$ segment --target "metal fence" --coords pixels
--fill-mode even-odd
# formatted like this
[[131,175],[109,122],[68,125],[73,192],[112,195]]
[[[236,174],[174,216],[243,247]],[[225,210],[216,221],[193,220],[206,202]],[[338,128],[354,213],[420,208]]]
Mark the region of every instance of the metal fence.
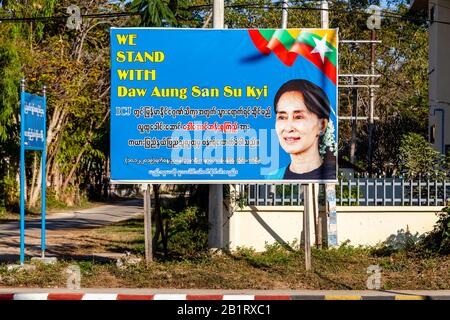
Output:
[[[336,199],[337,205],[348,206],[443,206],[450,204],[450,181],[437,181],[405,180],[402,178],[381,178],[377,179],[369,178],[359,178],[350,180],[341,180],[336,186]],[[241,198],[244,198],[246,205],[303,205],[303,190],[300,184],[285,184],[281,185],[269,184],[242,184],[237,186],[237,190]],[[319,201],[324,204],[325,193],[323,184],[319,189]]]

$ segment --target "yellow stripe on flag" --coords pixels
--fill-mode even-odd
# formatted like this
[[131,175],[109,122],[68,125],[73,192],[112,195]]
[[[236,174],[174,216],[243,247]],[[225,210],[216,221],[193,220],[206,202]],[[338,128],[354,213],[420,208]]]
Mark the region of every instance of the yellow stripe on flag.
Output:
[[316,35],[323,39],[326,33],[327,36],[327,42],[331,44],[334,48],[337,48],[337,34],[335,29],[286,29],[286,31],[290,34],[292,38],[296,39],[301,32],[303,31],[311,33]]
[[292,36],[293,39],[296,39],[300,33],[302,29],[287,29],[288,33]]
[[321,37],[322,39],[325,35],[326,34],[327,36],[327,42],[331,44],[334,48],[337,48],[337,34],[335,29],[310,29],[312,30],[308,30],[308,32],[315,34]]

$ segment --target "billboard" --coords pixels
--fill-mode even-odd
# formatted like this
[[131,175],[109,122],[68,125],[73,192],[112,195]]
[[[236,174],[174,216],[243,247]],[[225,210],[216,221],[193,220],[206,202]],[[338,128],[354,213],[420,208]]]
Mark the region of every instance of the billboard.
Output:
[[112,28],[110,32],[111,40],[111,183],[228,183],[253,182],[336,182],[337,122],[337,29],[249,29],[225,30],[203,29]]

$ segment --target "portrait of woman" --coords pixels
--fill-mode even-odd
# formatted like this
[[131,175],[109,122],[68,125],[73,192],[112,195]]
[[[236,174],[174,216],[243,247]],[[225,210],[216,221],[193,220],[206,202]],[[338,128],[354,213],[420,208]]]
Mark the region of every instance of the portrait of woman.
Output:
[[285,167],[280,168],[275,172],[267,177],[267,179],[302,180],[323,180],[336,178],[336,158],[333,154],[334,148],[334,141],[327,147],[326,142],[326,132],[334,130],[330,122],[330,102],[324,91],[318,86],[307,80],[301,79],[294,79],[283,84],[276,93],[274,100],[274,110],[276,118],[275,128],[281,148],[290,155],[290,163]]

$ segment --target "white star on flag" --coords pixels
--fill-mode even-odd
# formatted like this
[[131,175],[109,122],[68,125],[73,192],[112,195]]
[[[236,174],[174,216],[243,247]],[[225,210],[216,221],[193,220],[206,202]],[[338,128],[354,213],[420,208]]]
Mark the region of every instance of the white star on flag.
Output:
[[314,37],[313,39],[316,45],[314,49],[311,52],[311,54],[315,53],[319,53],[320,57],[321,57],[322,63],[324,63],[325,53],[330,52],[332,52],[332,48],[331,50],[326,44],[327,38],[326,40],[327,34],[325,34],[325,36],[320,40],[318,40]]

